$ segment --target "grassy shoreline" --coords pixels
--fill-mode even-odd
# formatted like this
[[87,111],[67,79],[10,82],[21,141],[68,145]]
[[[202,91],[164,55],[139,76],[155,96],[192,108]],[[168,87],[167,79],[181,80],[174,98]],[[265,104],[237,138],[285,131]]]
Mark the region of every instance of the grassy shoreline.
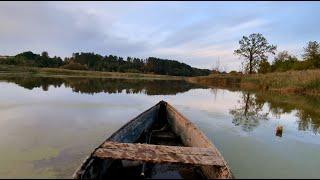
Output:
[[188,81],[192,83],[199,83],[203,85],[226,88],[229,87],[235,87],[239,88],[243,90],[266,91],[278,92],[284,94],[288,93],[313,95],[320,96],[320,70],[306,70],[304,71],[295,71],[281,72],[262,74],[243,75],[221,74],[213,74],[209,76],[189,77]]
[[151,74],[133,73],[106,72],[92,71],[70,70],[55,68],[45,68],[3,65],[0,65],[0,77],[15,76],[51,77],[75,77],[98,78],[111,78],[134,79],[166,80],[184,80],[190,83],[204,85],[208,87],[234,89],[256,91],[266,91],[277,92],[281,94],[303,94],[320,96],[320,70],[289,71],[285,72],[281,72],[262,74],[243,75],[241,74],[212,74],[208,76],[187,77]]
[[25,76],[50,77],[75,77],[98,78],[113,78],[136,79],[148,79],[163,80],[161,79],[170,80],[181,80],[186,79],[183,77],[176,76],[160,75],[152,74],[132,73],[128,73],[110,72],[90,71],[59,69],[61,68],[46,68],[30,67],[20,66],[4,65],[0,65],[0,77],[7,76]]

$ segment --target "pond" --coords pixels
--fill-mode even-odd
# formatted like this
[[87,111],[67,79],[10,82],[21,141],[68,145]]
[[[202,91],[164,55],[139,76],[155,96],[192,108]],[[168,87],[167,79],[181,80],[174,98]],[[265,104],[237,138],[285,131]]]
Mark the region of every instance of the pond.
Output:
[[[0,178],[70,178],[77,167],[92,150],[110,135],[128,121],[161,100],[167,101],[198,126],[215,144],[229,164],[236,178],[320,178],[320,152],[320,98],[303,96],[283,95],[259,92],[246,92],[238,90],[211,88],[176,80],[145,80],[111,79],[16,77],[9,77],[0,79]],[[275,131],[277,126],[283,126],[283,136],[276,136]]]

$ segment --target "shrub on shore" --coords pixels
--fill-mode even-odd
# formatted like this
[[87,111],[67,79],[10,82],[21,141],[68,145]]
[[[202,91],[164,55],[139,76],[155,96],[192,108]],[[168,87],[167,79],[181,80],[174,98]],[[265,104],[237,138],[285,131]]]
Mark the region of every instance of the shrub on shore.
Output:
[[85,65],[83,65],[79,63],[78,63],[73,62],[69,63],[60,67],[60,68],[72,70],[88,70],[88,67]]

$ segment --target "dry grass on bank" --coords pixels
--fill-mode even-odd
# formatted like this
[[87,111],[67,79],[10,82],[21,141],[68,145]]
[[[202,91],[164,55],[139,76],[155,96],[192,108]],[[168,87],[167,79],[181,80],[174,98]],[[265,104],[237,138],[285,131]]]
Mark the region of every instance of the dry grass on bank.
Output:
[[291,93],[301,93],[312,94],[317,95],[315,94],[320,94],[320,70],[307,70],[303,71],[295,71],[281,72],[262,74],[256,74],[248,76],[243,76],[241,81],[241,85],[244,89],[247,86],[251,86],[251,88],[259,88],[265,90],[269,90],[278,91],[284,93],[286,92]]
[[42,68],[34,67],[16,66],[4,65],[0,65],[0,75],[3,76],[27,75],[40,76],[61,76],[78,77],[99,78],[117,78],[138,79],[161,79],[174,80],[183,79],[183,77],[173,76],[161,75],[151,74],[135,73],[131,73],[109,72],[92,71],[80,70],[71,70],[59,68]]
[[193,77],[186,79],[192,83],[198,83],[209,86],[224,87],[238,87],[242,89],[249,90],[253,90],[276,91],[282,93],[295,93],[299,94],[320,95],[320,70],[307,70],[303,71],[297,71],[279,72],[263,74],[242,75],[240,74],[214,74],[207,76]]

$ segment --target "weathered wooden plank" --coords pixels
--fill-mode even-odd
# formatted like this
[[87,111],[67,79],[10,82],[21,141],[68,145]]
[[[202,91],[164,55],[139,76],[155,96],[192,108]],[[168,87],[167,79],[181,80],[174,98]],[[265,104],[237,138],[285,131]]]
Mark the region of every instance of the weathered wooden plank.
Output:
[[174,133],[170,132],[155,132],[157,133],[153,133],[152,136],[153,140],[154,138],[163,139],[169,139],[174,140],[178,138]]
[[95,151],[94,156],[105,159],[119,159],[128,160],[141,161],[155,163],[165,163],[199,165],[220,166],[224,166],[224,162],[223,159],[214,149],[210,148],[187,147],[173,146],[153,145],[149,144],[142,144],[120,143],[107,141],[100,148]]
[[132,150],[137,151],[136,149],[140,149],[144,151],[144,147],[148,150],[157,151],[161,154],[163,150],[164,152],[162,153],[180,153],[184,152],[191,155],[203,155],[212,156],[210,155],[216,156],[219,154],[211,148],[188,147],[178,146],[154,145],[152,144],[128,143],[122,143],[111,141],[105,141],[101,146],[101,148],[108,149],[116,149],[114,150],[120,149],[124,149],[128,151]]

